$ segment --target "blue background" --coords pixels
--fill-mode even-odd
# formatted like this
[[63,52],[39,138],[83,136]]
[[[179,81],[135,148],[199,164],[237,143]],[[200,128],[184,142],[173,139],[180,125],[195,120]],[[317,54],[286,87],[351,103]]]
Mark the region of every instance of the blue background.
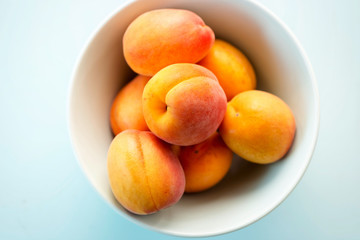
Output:
[[[87,180],[77,163],[71,146],[67,125],[67,101],[71,75],[76,60],[83,46],[95,28],[124,1],[118,0],[75,0],[51,1],[29,0],[0,0],[0,137],[0,239],[181,239],[142,228],[120,216],[101,199]],[[320,97],[321,119],[318,143],[309,168],[298,186],[280,206],[259,221],[241,230],[210,239],[360,239],[360,159],[359,155],[360,141],[360,70],[360,1],[261,0],[262,3],[282,19],[300,40],[312,63],[318,83]]]

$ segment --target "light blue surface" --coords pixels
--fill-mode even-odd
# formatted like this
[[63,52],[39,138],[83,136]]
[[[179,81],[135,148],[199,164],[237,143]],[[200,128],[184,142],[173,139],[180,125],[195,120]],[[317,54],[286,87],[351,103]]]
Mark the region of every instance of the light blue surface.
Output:
[[[102,20],[124,1],[90,1],[80,0],[74,1],[6,0],[0,2],[0,148],[1,155],[0,176],[0,239],[181,239],[139,227],[120,216],[99,197],[78,166],[70,144],[67,126],[67,101],[70,78],[76,59],[87,39]],[[359,154],[360,122],[360,1],[310,1],[262,0],[261,2],[283,20],[298,38],[312,63],[318,83],[320,98],[321,120],[318,144],[308,170],[297,187],[281,205],[264,218],[244,229],[208,239],[360,239],[360,158]]]

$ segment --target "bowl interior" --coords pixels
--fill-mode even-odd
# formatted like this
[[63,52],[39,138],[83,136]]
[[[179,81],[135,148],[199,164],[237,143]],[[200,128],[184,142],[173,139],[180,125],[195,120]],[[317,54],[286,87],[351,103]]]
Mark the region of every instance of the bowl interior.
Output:
[[[125,4],[105,21],[94,35],[83,52],[74,73],[69,102],[69,128],[73,146],[78,160],[89,180],[102,197],[122,215],[141,225],[161,232],[181,236],[209,236],[224,233],[238,229],[252,223],[268,213],[284,200],[301,178],[310,160],[316,141],[318,130],[318,97],[316,85],[309,63],[296,40],[283,24],[265,8],[251,1],[185,0],[174,0],[170,1],[156,0],[149,1],[142,0]],[[122,37],[126,28],[132,20],[142,13],[152,9],[169,7],[189,9],[199,14],[214,31],[216,36],[232,43],[245,53],[253,64],[257,75],[259,89],[271,92],[283,99],[291,108],[295,116],[297,127],[295,139],[292,147],[284,159],[276,163],[264,166],[248,163],[235,156],[229,173],[221,183],[206,192],[195,194],[185,194],[177,204],[169,208],[148,216],[137,216],[126,211],[118,204],[112,194],[108,180],[106,164],[108,148],[113,138],[109,123],[109,113],[112,101],[118,90],[134,75],[124,61],[122,50]]]

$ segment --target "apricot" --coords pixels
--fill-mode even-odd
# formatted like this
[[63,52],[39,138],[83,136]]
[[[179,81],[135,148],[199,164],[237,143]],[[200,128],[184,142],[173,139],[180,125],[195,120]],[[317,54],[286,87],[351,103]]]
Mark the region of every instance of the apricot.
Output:
[[169,144],[162,141],[149,131],[129,130],[125,130],[117,135],[113,140],[109,148],[108,155],[108,172],[111,188],[114,195],[117,200],[125,209],[136,214],[143,215],[153,213],[165,208],[169,207],[179,201],[184,192],[185,182],[184,172],[178,159],[172,151]]
[[224,90],[229,102],[235,95],[244,91],[250,90],[254,90],[256,87],[256,78],[254,70],[251,63],[248,59],[239,49],[227,42],[219,39],[216,39],[210,51],[198,64],[202,65],[212,71],[216,76],[220,84]]
[[143,111],[145,120],[150,130],[160,138],[167,142],[175,145],[186,146],[197,144],[204,141],[216,131],[220,124],[225,114],[227,101],[226,96],[213,73],[207,69],[197,64],[180,63],[165,67],[152,77],[144,88],[143,97]]
[[228,103],[226,113],[223,121],[219,129],[219,131],[224,141],[229,148],[238,155],[248,161],[261,164],[266,164],[274,162],[282,158],[287,153],[291,146],[294,138],[296,126],[295,119],[291,110],[287,104],[280,98],[270,93],[258,90],[249,90],[241,93],[237,95]]
[[186,182],[185,187],[185,192],[198,192],[206,190],[214,186],[222,180],[230,168],[233,155],[232,151],[227,147],[218,133],[217,132],[205,141],[199,144],[185,147],[181,147],[179,158],[185,174],[185,178]]
[[149,130],[147,126],[143,115],[142,106],[142,98],[143,90],[146,84],[150,78],[145,76],[138,75],[120,90],[113,102],[110,112],[110,121],[112,130],[115,135],[127,129],[135,129],[144,131]]
[[136,18],[128,27],[125,32],[123,38],[123,50],[126,62],[136,72],[142,75],[151,76],[166,66],[176,63],[195,63],[202,59],[209,51],[214,42],[215,36],[211,28],[205,25],[204,21],[196,14],[188,10],[178,9],[158,9],[144,13]]

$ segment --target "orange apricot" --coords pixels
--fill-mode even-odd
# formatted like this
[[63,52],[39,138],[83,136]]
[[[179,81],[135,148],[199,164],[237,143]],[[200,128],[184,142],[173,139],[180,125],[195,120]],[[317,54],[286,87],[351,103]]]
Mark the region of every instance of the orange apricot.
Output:
[[231,150],[244,159],[255,163],[264,164],[275,162],[283,157],[287,153],[291,146],[294,138],[296,126],[295,119],[291,110],[287,104],[280,98],[270,93],[257,90],[252,90],[243,92],[235,96],[228,104],[224,119],[219,129],[219,131],[224,141]]
[[254,90],[256,87],[256,78],[254,70],[251,63],[248,59],[239,49],[227,42],[222,40],[216,39],[209,53],[198,64],[203,66],[207,68],[213,72],[216,76],[220,84],[224,90],[229,102],[233,97],[239,93],[249,90]]
[[197,144],[205,140],[213,134],[219,126],[224,116],[226,109],[226,97],[214,74],[207,69],[196,64],[180,63],[165,67],[152,77],[144,88],[143,97],[143,111],[145,120],[150,130],[157,136],[165,141],[175,145],[186,146]]
[[179,158],[185,174],[186,185],[185,186],[185,192],[200,192],[208,189],[214,186],[222,180],[230,168],[232,160],[233,154],[232,152],[225,144],[217,132],[205,141],[199,144],[185,147],[181,147]]
[[202,59],[209,51],[215,39],[214,33],[197,14],[188,10],[178,9],[158,9],[144,13],[136,18],[128,27],[123,37],[123,50],[126,62],[136,72],[142,75],[151,76],[166,66],[176,63],[195,63]]
[[134,129],[146,131],[148,128],[144,119],[142,108],[142,98],[143,90],[146,84],[150,78],[145,76],[138,75],[131,81],[119,91],[112,104],[110,112],[110,122],[112,130],[115,135],[127,129]]
[[125,209],[136,214],[143,215],[150,214],[171,206],[180,200],[184,192],[185,182],[184,172],[177,157],[172,151],[169,145],[158,138],[152,133],[148,131],[141,131],[129,129],[122,132],[114,138],[109,148],[108,155],[108,172],[111,188],[114,195],[117,200]]

